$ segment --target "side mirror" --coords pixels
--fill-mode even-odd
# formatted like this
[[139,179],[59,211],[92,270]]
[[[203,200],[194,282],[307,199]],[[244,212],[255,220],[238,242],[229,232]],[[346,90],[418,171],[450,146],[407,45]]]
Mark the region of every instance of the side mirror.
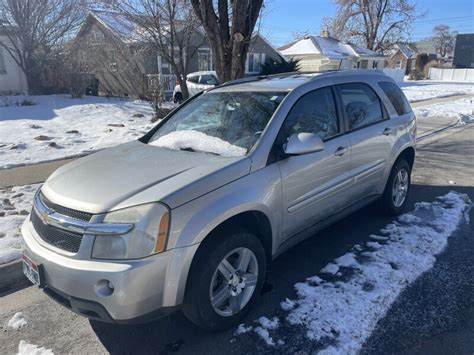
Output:
[[300,155],[322,151],[324,150],[324,143],[318,135],[310,133],[293,133],[290,137],[287,143],[284,147],[285,154],[290,155]]

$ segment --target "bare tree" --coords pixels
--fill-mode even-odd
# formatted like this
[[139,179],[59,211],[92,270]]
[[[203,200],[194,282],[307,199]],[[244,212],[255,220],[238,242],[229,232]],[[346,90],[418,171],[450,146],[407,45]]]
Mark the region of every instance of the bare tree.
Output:
[[395,43],[403,41],[407,34],[413,21],[421,16],[415,4],[409,0],[333,0],[337,6],[336,16],[330,19],[324,19],[323,24],[324,29],[329,30],[332,36],[339,39],[354,42],[374,51],[383,51],[392,48]]
[[185,79],[189,71],[189,64],[192,58],[205,43],[205,38],[204,33],[201,33],[199,20],[197,19],[189,2],[181,0],[116,0],[112,6],[117,10],[131,17],[138,26],[138,30],[135,35],[137,40],[142,41],[144,46],[148,46],[155,50],[161,57],[165,61],[170,64],[173,72],[180,80],[181,91],[184,99],[188,98],[189,94]]
[[433,35],[432,39],[434,43],[437,53],[441,55],[444,58],[448,54],[452,52],[455,44],[456,32],[451,32],[449,26],[445,25],[438,25],[433,28]]
[[7,40],[0,41],[0,46],[6,50],[25,74],[29,88],[34,90],[38,83],[37,75],[41,72],[43,66],[51,53],[52,49],[69,39],[69,35],[75,31],[83,19],[86,7],[85,0],[0,0],[0,31],[6,34]]
[[251,37],[263,4],[263,0],[191,0],[191,3],[209,38],[210,45],[212,49],[217,73],[221,82],[240,78],[245,75],[245,64]]

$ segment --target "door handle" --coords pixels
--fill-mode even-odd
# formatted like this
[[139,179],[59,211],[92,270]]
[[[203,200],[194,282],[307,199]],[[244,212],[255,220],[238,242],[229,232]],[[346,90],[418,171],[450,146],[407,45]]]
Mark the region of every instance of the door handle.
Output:
[[334,153],[335,156],[341,156],[345,154],[348,150],[348,148],[347,147],[339,146]]
[[390,128],[385,128],[383,132],[383,135],[387,136],[391,134],[392,133],[392,129]]

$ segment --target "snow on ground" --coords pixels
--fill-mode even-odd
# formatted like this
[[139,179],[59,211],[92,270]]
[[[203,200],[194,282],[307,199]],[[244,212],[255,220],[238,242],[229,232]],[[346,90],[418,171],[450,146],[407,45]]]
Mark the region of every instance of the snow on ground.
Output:
[[450,102],[445,102],[417,108],[413,110],[417,118],[428,117],[448,117],[457,118],[460,125],[471,122],[474,122],[474,95],[473,97],[460,99]]
[[156,140],[150,143],[150,145],[167,148],[175,150],[186,149],[192,149],[198,151],[208,152],[227,157],[245,156],[247,149],[232,144],[216,137],[209,136],[204,133],[193,130],[189,130],[187,131],[176,131],[160,137]]
[[399,84],[407,98],[411,102],[413,102],[431,99],[443,97],[447,97],[457,95],[469,94],[474,93],[474,85],[471,83],[453,83],[439,82],[428,80],[419,80],[421,81],[404,82]]
[[23,314],[22,312],[18,312],[14,314],[14,315],[4,326],[4,328],[9,329],[17,330],[27,325],[27,323],[23,316]]
[[73,99],[66,95],[48,95],[46,96],[31,96],[27,98],[37,104],[30,106],[17,106],[17,102],[21,102],[24,96],[0,96],[0,168],[29,164],[83,154],[136,139],[141,136],[155,125],[150,122],[153,112],[149,103],[142,101],[134,101],[116,98],[94,97],[84,97],[80,99]]
[[33,197],[35,192],[40,187],[39,184],[19,186],[0,190],[0,265],[17,259],[21,257],[21,235],[20,231],[21,225],[31,210]]
[[291,337],[302,329],[307,339],[312,342],[311,349],[319,349],[322,354],[356,354],[374,329],[377,323],[386,313],[402,290],[417,279],[420,275],[433,267],[436,257],[446,246],[449,238],[464,218],[472,204],[467,195],[451,192],[436,199],[433,203],[421,202],[416,204],[414,211],[400,217],[380,231],[381,236],[371,236],[378,241],[355,246],[352,251],[334,260],[328,265],[335,265],[339,271],[334,275],[335,267],[324,267],[330,274],[322,273],[294,286],[298,297],[293,300],[286,299],[281,305],[283,315],[277,322],[275,318],[271,323],[279,325],[275,328],[262,326],[268,322],[260,322],[262,330],[241,324],[234,335],[243,334],[253,330],[262,337],[266,344],[272,347],[285,344],[283,340],[292,341]]
[[18,350],[18,354],[16,355],[54,355],[53,351],[51,349],[47,349],[43,347],[39,347],[38,345],[31,344],[25,341],[26,340],[21,340],[19,344]]

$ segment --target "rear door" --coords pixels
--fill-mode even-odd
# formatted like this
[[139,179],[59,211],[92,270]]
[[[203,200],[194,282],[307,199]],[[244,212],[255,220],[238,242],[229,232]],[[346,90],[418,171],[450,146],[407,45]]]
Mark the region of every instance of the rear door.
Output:
[[293,133],[317,133],[325,143],[325,149],[322,151],[303,155],[286,157],[278,161],[282,179],[283,198],[284,238],[287,238],[311,226],[325,217],[334,213],[348,203],[346,192],[351,183],[350,174],[350,145],[348,137],[343,134],[343,122],[339,117],[335,100],[335,93],[332,87],[324,87],[310,92],[302,96],[295,104],[285,120],[276,142],[277,146],[283,145]]
[[346,128],[351,147],[351,172],[354,179],[354,184],[350,191],[351,199],[355,202],[368,196],[381,193],[384,187],[384,173],[389,161],[391,150],[395,140],[394,130],[382,102],[372,87],[368,83],[354,82],[337,85],[340,100],[345,119]]

